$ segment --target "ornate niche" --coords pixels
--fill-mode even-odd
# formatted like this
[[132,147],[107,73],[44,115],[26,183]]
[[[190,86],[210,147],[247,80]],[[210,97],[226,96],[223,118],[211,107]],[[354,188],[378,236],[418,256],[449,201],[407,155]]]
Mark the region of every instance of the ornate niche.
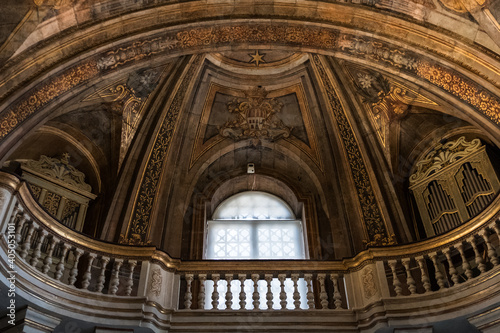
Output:
[[96,195],[91,193],[91,186],[85,182],[85,174],[69,164],[69,153],[64,153],[61,159],[53,158],[41,155],[39,160],[19,160],[22,172],[22,178],[28,182],[33,195],[44,209],[66,226],[78,231],[82,231],[84,221],[87,209],[90,201],[95,199]]
[[480,213],[493,199],[499,191],[500,187],[498,178],[487,154],[486,148],[478,138],[468,142],[463,136],[456,140],[437,145],[434,149],[416,164],[416,170],[410,177],[410,189],[414,196],[428,237],[445,232],[459,225]]

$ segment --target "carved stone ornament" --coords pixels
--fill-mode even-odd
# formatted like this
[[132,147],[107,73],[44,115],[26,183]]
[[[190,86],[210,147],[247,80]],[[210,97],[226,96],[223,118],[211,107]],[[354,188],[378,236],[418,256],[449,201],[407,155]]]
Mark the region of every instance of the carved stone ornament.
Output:
[[482,147],[480,139],[474,139],[468,143],[463,136],[456,140],[437,145],[423,160],[416,163],[417,171],[409,177],[410,184],[414,184],[426,178],[430,175],[453,163],[461,158],[469,155],[477,151]]
[[282,121],[275,116],[280,112],[284,105],[275,98],[270,99],[266,97],[268,93],[263,87],[256,87],[244,93],[247,97],[243,99],[235,99],[227,104],[227,109],[230,113],[236,114],[237,119],[229,121],[219,128],[219,132],[221,136],[231,138],[237,141],[251,138],[256,140],[257,143],[259,139],[266,139],[271,141],[275,141],[281,138],[285,138],[289,137],[292,129],[284,125]]
[[130,238],[126,238],[124,234],[120,234],[119,241],[117,241],[121,244],[134,245],[150,245],[153,243],[149,240],[150,241],[142,241],[142,239],[140,235],[136,234],[131,234],[131,236]]
[[375,283],[375,279],[373,271],[371,268],[366,268],[363,272],[361,276],[362,283],[363,287],[364,295],[366,299],[370,299],[372,297],[377,294],[378,291]]
[[161,272],[160,268],[155,268],[152,272],[150,288],[150,293],[156,296],[156,297],[160,296],[162,283],[163,278]]
[[85,182],[85,174],[69,164],[69,153],[64,153],[61,159],[51,158],[41,154],[39,161],[32,160],[28,160],[22,163],[24,167],[36,172],[59,180],[65,183],[85,191],[91,192],[91,186]]

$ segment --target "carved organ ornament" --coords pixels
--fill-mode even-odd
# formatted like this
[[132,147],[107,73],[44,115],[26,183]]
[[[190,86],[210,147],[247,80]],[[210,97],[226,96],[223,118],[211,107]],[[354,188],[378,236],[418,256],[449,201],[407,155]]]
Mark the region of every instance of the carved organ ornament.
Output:
[[91,186],[85,182],[85,174],[69,164],[69,154],[65,153],[61,159],[53,158],[41,155],[39,160],[19,160],[22,171],[22,178],[28,182],[33,195],[42,207],[62,223],[68,227],[78,231],[82,231],[87,209],[90,201],[95,199],[96,195],[91,193]]
[[458,139],[440,144],[416,164],[416,172],[410,176],[410,189],[413,194],[428,237],[445,232],[459,225],[480,213],[493,199],[500,189],[498,178],[486,152],[486,148],[479,139],[474,139],[468,143],[463,136]]

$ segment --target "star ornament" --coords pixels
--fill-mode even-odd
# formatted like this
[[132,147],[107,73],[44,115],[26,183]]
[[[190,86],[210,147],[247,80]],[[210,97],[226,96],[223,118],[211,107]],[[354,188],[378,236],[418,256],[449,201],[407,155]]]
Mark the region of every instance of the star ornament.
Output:
[[248,62],[253,63],[255,63],[257,67],[259,66],[261,62],[265,62],[265,60],[263,59],[265,55],[264,53],[262,54],[259,53],[259,50],[257,50],[256,49],[255,54],[249,54],[249,55],[252,59]]

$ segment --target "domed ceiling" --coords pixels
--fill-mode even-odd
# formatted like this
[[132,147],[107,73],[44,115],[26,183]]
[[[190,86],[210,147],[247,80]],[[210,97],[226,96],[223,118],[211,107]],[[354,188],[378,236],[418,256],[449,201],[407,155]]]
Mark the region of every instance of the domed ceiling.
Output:
[[[97,198],[90,206],[83,232],[105,240],[136,244],[154,244],[175,257],[201,259],[205,223],[219,203],[233,194],[249,190],[267,191],[284,199],[305,222],[310,258],[329,259],[351,256],[368,246],[383,246],[417,240],[420,236],[407,182],[416,160],[441,140],[461,136],[477,137],[494,150],[499,144],[500,105],[499,32],[484,20],[497,18],[500,10],[492,4],[479,13],[471,9],[472,1],[367,1],[358,3],[264,1],[260,3],[137,1],[35,1],[35,5],[11,4],[11,31],[2,35],[0,87],[1,161],[5,161],[71,154],[71,163],[85,174]],[[255,164],[255,174],[246,173],[248,162]]]

